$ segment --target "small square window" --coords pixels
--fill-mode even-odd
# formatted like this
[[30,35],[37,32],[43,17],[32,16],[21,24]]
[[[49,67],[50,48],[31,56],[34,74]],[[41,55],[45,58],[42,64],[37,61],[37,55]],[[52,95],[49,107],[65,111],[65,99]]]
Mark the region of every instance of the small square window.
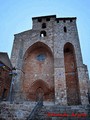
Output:
[[70,21],[71,22],[73,22],[72,18]]
[[66,21],[67,20],[63,20],[64,24]]
[[43,29],[46,28],[46,23],[43,23],[42,26]]
[[46,18],[46,21],[50,21],[50,18]]
[[57,20],[57,23],[59,23],[59,20]]
[[42,22],[42,19],[40,18],[38,18],[38,22]]

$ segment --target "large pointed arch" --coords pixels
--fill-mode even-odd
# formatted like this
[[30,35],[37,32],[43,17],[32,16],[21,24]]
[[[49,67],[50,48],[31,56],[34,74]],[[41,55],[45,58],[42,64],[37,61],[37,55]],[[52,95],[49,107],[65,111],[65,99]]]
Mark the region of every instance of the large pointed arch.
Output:
[[40,42],[37,42],[31,45],[26,51],[24,55],[23,59],[26,59],[28,55],[29,54],[35,49],[40,48],[40,47],[48,50],[53,57],[53,54],[49,46],[44,43],[39,41]]
[[67,101],[68,105],[76,105],[80,104],[80,99],[79,84],[78,78],[77,67],[76,60],[74,46],[70,43],[69,42],[65,44],[64,47],[64,57],[65,71],[66,82],[67,94]]
[[[42,90],[44,93],[44,97],[45,99],[43,100],[48,100],[50,95],[51,95],[51,98],[50,98],[52,101],[52,96],[51,94],[55,95],[54,94],[54,80],[53,75],[54,71],[53,56],[52,52],[49,46],[41,42],[37,42],[35,43],[27,49],[24,55],[23,62],[23,68],[22,68],[25,74],[23,77],[23,91],[26,97],[26,99],[31,100],[35,100],[35,91],[37,88],[39,92],[42,88]],[[48,85],[50,87],[47,87],[47,83]],[[48,98],[47,96],[46,94],[48,94]],[[45,91],[47,90],[48,92]]]

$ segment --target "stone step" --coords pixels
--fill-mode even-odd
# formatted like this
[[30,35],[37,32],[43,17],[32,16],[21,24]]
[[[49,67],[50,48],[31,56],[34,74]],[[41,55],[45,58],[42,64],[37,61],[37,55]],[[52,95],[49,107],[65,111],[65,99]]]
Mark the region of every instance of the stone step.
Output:
[[[64,117],[50,116],[49,112],[50,113],[53,113],[57,115],[57,113],[59,114],[63,114],[65,113],[71,115],[72,113],[76,114],[74,113],[85,113],[90,115],[90,105],[86,106],[83,105],[79,106],[68,106],[52,105],[46,105],[42,106],[42,108],[37,110],[35,116],[34,115],[35,119],[32,120],[77,120],[79,119],[77,117],[73,117],[73,118],[69,116],[70,117]],[[2,102],[4,103],[0,103],[0,120],[3,120],[1,119],[6,120],[26,120],[30,114],[30,113],[33,109],[36,104],[34,103],[31,104],[31,102],[27,102],[19,103],[20,104],[16,103],[11,104],[7,102]],[[90,118],[88,117],[80,117],[80,119],[79,120],[90,120]]]
[[10,102],[3,102],[1,103],[0,104],[0,120],[4,120],[2,119],[9,120],[24,120],[28,117],[30,113],[33,109],[36,104],[34,103],[31,104],[30,102],[16,103],[10,104]]
[[90,120],[90,113],[89,115],[90,111],[90,108],[89,110],[90,106],[89,107],[85,106],[59,106],[56,105],[52,106],[43,106],[40,110],[39,108],[35,116],[35,119],[40,120],[79,120],[77,119],[82,120]]

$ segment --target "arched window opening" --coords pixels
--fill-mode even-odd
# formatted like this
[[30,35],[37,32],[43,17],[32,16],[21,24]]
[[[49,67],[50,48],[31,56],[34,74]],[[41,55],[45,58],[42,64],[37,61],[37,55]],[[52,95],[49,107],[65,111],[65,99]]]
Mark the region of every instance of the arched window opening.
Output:
[[41,31],[40,33],[40,37],[46,37],[46,31]]
[[66,33],[67,32],[67,28],[64,26],[64,32]]
[[64,53],[73,53],[74,51],[74,49],[72,45],[68,43],[65,47],[64,49]]
[[42,28],[46,28],[46,23],[43,23],[42,26]]

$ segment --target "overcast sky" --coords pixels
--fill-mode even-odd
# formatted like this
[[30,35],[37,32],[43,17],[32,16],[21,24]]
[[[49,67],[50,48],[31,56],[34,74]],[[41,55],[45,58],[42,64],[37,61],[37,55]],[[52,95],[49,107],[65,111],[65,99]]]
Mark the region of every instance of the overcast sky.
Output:
[[0,51],[3,52],[7,52],[10,57],[11,53],[13,43],[14,35],[14,34],[19,33],[23,31],[28,30],[32,28],[32,17],[40,16],[53,15],[57,15],[57,17],[77,17],[77,24],[79,36],[81,48],[83,59],[84,64],[85,64],[88,66],[89,72],[90,73],[90,35],[90,0],[0,0]]

